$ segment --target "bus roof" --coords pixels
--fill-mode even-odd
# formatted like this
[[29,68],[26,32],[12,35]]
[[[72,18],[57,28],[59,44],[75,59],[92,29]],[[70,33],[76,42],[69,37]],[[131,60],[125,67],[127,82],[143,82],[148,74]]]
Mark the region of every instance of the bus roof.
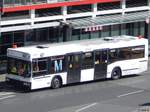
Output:
[[131,46],[140,45],[144,44],[147,39],[141,38],[139,42],[139,38],[131,36],[123,35],[122,36],[108,37],[107,37],[96,39],[79,40],[75,41],[66,42],[51,44],[53,43],[48,44],[38,45],[22,47],[14,48],[8,48],[7,52],[7,56],[9,57],[13,57],[22,59],[27,60],[31,60],[34,58],[39,58],[53,56],[59,55],[63,55],[68,53],[79,52],[87,52],[98,49],[112,48],[123,47]]

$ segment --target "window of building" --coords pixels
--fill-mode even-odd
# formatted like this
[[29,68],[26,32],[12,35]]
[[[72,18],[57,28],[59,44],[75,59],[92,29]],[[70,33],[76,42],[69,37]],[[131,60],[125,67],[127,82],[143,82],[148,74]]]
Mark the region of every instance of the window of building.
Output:
[[104,10],[109,10],[116,9],[120,9],[121,7],[120,2],[112,2],[108,3],[98,3],[98,9],[99,11]]
[[6,56],[7,52],[7,48],[11,48],[13,46],[9,45],[5,44],[6,45],[0,45],[0,55]]
[[126,26],[126,35],[133,35],[134,33],[133,34],[134,30],[134,23],[127,23]]
[[100,34],[100,31],[94,31],[92,32],[91,33],[91,39],[94,38],[99,38]]
[[120,34],[122,35],[126,35],[126,24],[121,24],[121,26],[120,31],[121,29]]
[[[4,13],[2,16],[2,20],[12,20],[21,19],[30,18],[29,11],[20,11],[18,12],[14,12]],[[12,1],[13,0],[11,0],[11,1]]]
[[49,35],[48,28],[39,28],[41,29],[36,29],[36,38],[35,36],[36,40],[36,41],[41,42],[47,42],[47,41],[49,37],[48,38]]
[[126,0],[126,6],[127,8],[134,7],[147,6],[148,6],[148,0]]
[[133,31],[134,29],[133,34],[135,36],[139,36],[140,34],[140,26],[139,22],[135,22],[134,25]]
[[17,31],[19,32],[14,32],[13,35],[13,43],[14,43],[19,47],[23,46],[24,44],[25,34],[24,36],[24,31]]
[[50,16],[61,15],[61,7],[57,7],[57,8],[44,9],[40,9],[35,11],[36,17],[41,17]]
[[78,29],[74,29],[72,32],[71,40],[79,40],[80,38],[80,31],[82,30]]
[[119,25],[112,25],[111,28],[111,36],[118,36],[120,33],[120,29]]
[[80,38],[82,40],[86,39],[90,39],[91,37],[91,32],[89,31],[86,32],[84,29],[81,29],[81,33],[82,31]]
[[47,3],[47,0],[4,0],[5,7],[6,5],[7,7],[10,6],[15,5],[13,6],[19,5],[23,5],[36,4],[43,3]]
[[68,14],[79,13],[87,12],[91,12],[92,10],[92,6],[90,5],[80,5],[76,6],[68,6],[67,10]]
[[35,31],[37,30],[26,30],[25,33],[25,42],[28,43],[32,44],[34,40],[35,41],[36,41],[35,34],[36,34]]
[[110,31],[111,27],[112,26],[103,26],[101,34],[102,37],[109,37],[111,33],[111,29]]
[[[59,29],[59,33],[58,30],[58,29],[54,27],[53,28],[51,27],[49,28],[48,29],[48,41],[52,43],[54,43],[58,42],[58,38],[61,33]],[[62,36],[59,37],[63,40],[63,38]],[[64,33],[64,32],[63,31],[63,33]],[[61,38],[61,37],[62,37],[62,38]]]
[[140,34],[139,32],[140,35],[145,36],[145,22],[141,22],[139,23],[140,25],[139,29],[140,27]]
[[1,42],[0,43],[3,44],[11,44],[13,39],[12,38],[12,33],[2,33],[0,39],[1,37]]

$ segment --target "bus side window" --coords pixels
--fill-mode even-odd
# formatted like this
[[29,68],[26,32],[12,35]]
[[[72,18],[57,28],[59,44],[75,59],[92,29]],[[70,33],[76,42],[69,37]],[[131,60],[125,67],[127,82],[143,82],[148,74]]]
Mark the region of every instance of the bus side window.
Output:
[[34,61],[33,66],[33,72],[38,72],[39,70],[38,63],[35,63]]
[[131,57],[131,52],[130,48],[121,48],[119,54],[119,58],[122,60],[130,59]]
[[47,65],[47,59],[37,59],[39,60],[34,60],[32,63],[33,77],[44,75],[46,75],[48,70],[47,71],[48,65],[47,67],[48,63]]
[[117,49],[111,49],[109,52],[109,61],[112,62],[117,61],[118,60],[118,56]]

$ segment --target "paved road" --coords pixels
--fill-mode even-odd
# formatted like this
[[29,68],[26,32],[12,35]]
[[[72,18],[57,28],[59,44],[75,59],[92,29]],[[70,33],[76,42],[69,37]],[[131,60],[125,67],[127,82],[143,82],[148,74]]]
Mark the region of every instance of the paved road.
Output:
[[4,87],[5,83],[0,83],[0,111],[3,112],[138,112],[139,105],[144,105],[150,104],[150,70],[138,76],[126,77],[119,80],[114,81],[110,80],[94,82],[90,83],[85,83],[81,85],[76,85],[68,86],[58,89],[54,90],[48,89],[44,89],[28,93],[24,93],[19,90],[16,90],[10,86],[5,85]]

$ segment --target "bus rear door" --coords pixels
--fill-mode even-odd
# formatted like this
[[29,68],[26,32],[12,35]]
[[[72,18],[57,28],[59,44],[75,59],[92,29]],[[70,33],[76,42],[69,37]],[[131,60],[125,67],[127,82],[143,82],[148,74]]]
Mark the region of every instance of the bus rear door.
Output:
[[67,83],[71,83],[80,82],[81,74],[81,53],[70,53],[72,54],[68,54],[67,57]]
[[108,58],[108,49],[104,49],[100,50],[97,50],[94,52],[95,54],[94,66],[95,64],[94,68],[95,66],[94,71],[94,79],[96,80],[97,79],[101,79],[106,78],[107,70],[107,64],[108,60],[107,62]]

